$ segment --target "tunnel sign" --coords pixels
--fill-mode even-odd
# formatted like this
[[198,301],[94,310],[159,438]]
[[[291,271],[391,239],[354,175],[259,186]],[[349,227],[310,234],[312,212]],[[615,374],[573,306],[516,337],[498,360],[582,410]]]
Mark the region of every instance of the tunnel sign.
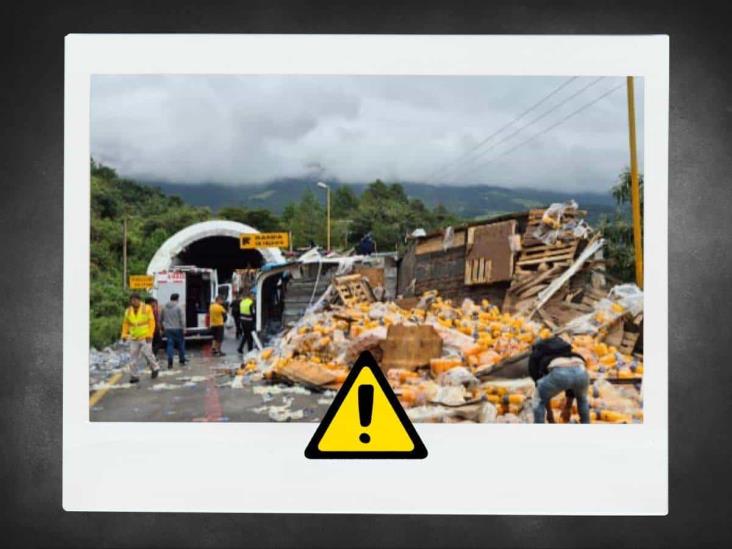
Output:
[[154,277],[151,275],[129,275],[129,289],[148,289],[153,287],[154,283]]
[[420,459],[427,457],[427,450],[372,355],[365,351],[359,357],[317,429],[305,451],[305,457],[312,459]]
[[278,232],[274,233],[244,233],[240,234],[240,249],[246,249],[269,248],[285,248],[289,246],[289,236],[287,232]]

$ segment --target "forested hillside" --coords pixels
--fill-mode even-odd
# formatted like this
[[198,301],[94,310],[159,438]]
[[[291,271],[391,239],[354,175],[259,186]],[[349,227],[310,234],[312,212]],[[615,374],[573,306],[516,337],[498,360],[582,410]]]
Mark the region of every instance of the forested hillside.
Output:
[[[291,231],[295,247],[306,246],[312,242],[324,248],[326,243],[325,209],[317,194],[307,186],[295,187],[287,196],[288,202],[279,214],[266,208],[252,208],[236,202],[221,208],[214,214],[209,207],[189,205],[179,196],[170,196],[158,189],[119,177],[113,169],[91,161],[91,240],[90,267],[91,346],[102,347],[111,343],[119,336],[121,316],[129,294],[123,290],[123,223],[127,217],[128,233],[128,274],[144,274],[151,258],[163,242],[176,232],[194,223],[215,218],[239,221],[263,231]],[[404,187],[398,183],[388,184],[378,180],[366,186],[359,194],[350,186],[335,186],[332,195],[332,248],[343,250],[350,248],[366,233],[372,232],[379,251],[394,251],[403,245],[405,235],[419,227],[429,230],[459,223],[462,219],[440,203],[430,209],[422,200],[409,197]],[[603,215],[599,225],[608,238],[607,254],[611,273],[623,279],[632,279],[633,266],[632,237],[627,208],[629,183],[627,172],[623,172],[612,195],[618,202],[607,209],[611,215]],[[531,202],[516,205],[513,211],[544,204]],[[489,208],[485,216],[495,211]]]
[[[466,219],[483,218],[575,199],[582,208],[588,211],[588,218],[591,223],[597,222],[602,214],[613,214],[615,203],[610,192],[601,193],[587,192],[566,192],[559,190],[545,190],[526,188],[513,188],[485,185],[435,185],[401,181],[400,185],[408,199],[420,200],[428,209],[442,206],[454,214]],[[316,186],[316,179],[290,178],[254,185],[224,185],[211,183],[197,184],[181,184],[151,181],[150,186],[158,187],[167,194],[180,196],[189,204],[209,207],[215,211],[223,207],[234,204],[257,209],[264,209],[281,214],[294,197],[299,197],[308,189],[319,203],[324,204],[326,194]],[[360,183],[348,184],[327,180],[333,191],[345,187],[357,197],[361,196],[370,185]]]
[[[90,293],[91,323],[90,344],[98,348],[112,343],[119,335],[121,316],[129,294],[123,290],[123,224],[126,217],[128,228],[128,274],[144,274],[151,258],[163,242],[176,232],[194,223],[215,218],[239,221],[263,231],[292,231],[294,246],[305,246],[312,242],[324,247],[326,243],[325,209],[311,190],[300,188],[300,194],[291,193],[280,216],[264,208],[250,208],[236,204],[223,207],[213,214],[209,208],[189,205],[177,196],[168,196],[160,190],[118,176],[113,169],[91,161],[91,214]],[[372,232],[379,250],[395,250],[403,241],[405,235],[420,226],[428,230],[460,221],[443,207],[428,208],[420,200],[408,198],[401,185],[374,181],[358,196],[348,187],[338,187],[332,195],[332,248],[346,249],[354,245],[365,233]]]
[[121,317],[128,295],[123,289],[123,221],[127,217],[128,233],[128,274],[144,274],[150,259],[160,245],[171,235],[188,225],[209,218],[211,214],[207,208],[188,206],[180,198],[167,196],[160,191],[119,177],[113,169],[91,162],[90,293],[90,344],[96,347],[107,345],[119,336]]

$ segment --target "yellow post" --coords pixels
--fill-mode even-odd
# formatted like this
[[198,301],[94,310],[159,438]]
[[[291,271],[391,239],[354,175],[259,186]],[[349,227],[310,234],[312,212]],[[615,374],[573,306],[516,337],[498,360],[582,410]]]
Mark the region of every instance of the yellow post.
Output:
[[627,85],[630,157],[631,191],[632,212],[633,224],[633,234],[635,257],[635,264],[636,284],[643,289],[643,260],[642,237],[642,227],[637,155],[635,111],[634,90],[634,78],[631,76],[627,76]]

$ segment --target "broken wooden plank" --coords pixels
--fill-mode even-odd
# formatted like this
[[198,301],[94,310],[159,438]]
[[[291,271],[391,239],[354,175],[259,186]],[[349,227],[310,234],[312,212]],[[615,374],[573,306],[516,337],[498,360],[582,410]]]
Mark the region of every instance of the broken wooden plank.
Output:
[[521,259],[517,261],[516,265],[521,266],[534,265],[538,265],[544,263],[552,263],[560,261],[564,261],[573,259],[575,253],[566,253],[562,255],[542,257],[529,259]]
[[574,263],[563,273],[558,277],[544,290],[538,294],[537,302],[534,308],[534,312],[538,309],[556,293],[580,268],[592,255],[604,245],[604,240],[600,238],[596,238],[589,243]]
[[561,271],[561,267],[555,265],[535,276],[527,276],[523,281],[511,286],[509,290],[513,293],[520,293],[524,288],[541,283],[555,275]]
[[538,313],[544,323],[552,330],[555,330],[559,327],[554,322],[548,313],[542,309],[538,309]]

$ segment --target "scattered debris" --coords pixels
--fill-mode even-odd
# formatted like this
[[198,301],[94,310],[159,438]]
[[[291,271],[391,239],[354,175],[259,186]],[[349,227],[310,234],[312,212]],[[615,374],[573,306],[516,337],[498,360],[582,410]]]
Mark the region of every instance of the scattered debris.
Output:
[[180,384],[162,383],[157,383],[150,386],[149,390],[155,391],[172,390],[179,389],[184,386]]
[[280,385],[264,385],[262,386],[256,386],[252,388],[253,393],[261,395],[264,394],[272,395],[287,394],[311,395],[311,391],[304,387],[295,385],[294,386]]
[[128,383],[122,383],[110,384],[106,382],[97,382],[90,386],[90,391],[107,390],[127,389],[135,386],[135,384]]
[[[633,285],[622,285],[607,291],[602,252],[604,241],[584,220],[574,201],[528,212],[522,233],[517,233],[519,220],[502,218],[499,222],[448,230],[436,236],[414,238],[417,255],[450,253],[462,247],[466,267],[460,283],[477,290],[501,283],[507,288],[501,309],[487,297],[476,301],[468,297],[458,302],[441,296],[439,287],[405,299],[378,301],[363,273],[333,276],[320,296],[312,296],[318,307],[311,307],[291,328],[270,341],[270,346],[248,355],[239,373],[259,376],[284,392],[282,381],[309,392],[339,389],[358,354],[367,349],[376,356],[397,396],[414,421],[532,422],[535,385],[518,359],[526,355],[535,341],[562,332],[585,359],[594,383],[590,391],[609,393],[608,382],[632,382],[621,390],[637,394],[628,400],[638,404],[640,392],[633,384],[642,381],[643,365],[638,346],[642,329],[643,293]],[[624,414],[622,419],[637,420],[640,413],[625,402],[623,411],[614,407],[620,398],[603,399],[603,412],[592,416],[598,421],[618,420],[609,410]],[[269,407],[267,413],[287,418],[289,413]],[[509,380],[503,365],[517,361]],[[333,398],[322,396],[317,404],[329,404]],[[559,396],[552,401],[554,408],[560,405]],[[257,394],[269,394],[258,386]]]
[[293,420],[298,420],[304,417],[304,410],[292,410],[291,406],[293,402],[293,397],[284,397],[282,405],[276,406],[263,406],[253,409],[254,412],[260,414],[266,413],[272,421],[281,422],[285,422]]
[[[395,253],[387,257],[305,253],[297,262],[276,266],[261,276],[288,276],[281,323],[261,337],[266,344],[248,353],[240,364],[233,355],[223,361],[211,359],[214,380],[226,379],[216,387],[249,388],[264,402],[252,411],[278,422],[312,419],[315,409],[291,409],[296,395],[314,395],[309,405],[329,406],[361,351],[373,352],[411,421],[425,422],[532,423],[536,388],[528,374],[525,358],[535,341],[562,333],[585,360],[592,382],[588,392],[593,422],[626,423],[642,421],[643,337],[643,292],[633,284],[609,285],[603,255],[604,239],[588,223],[574,201],[430,233],[416,232],[408,238],[408,250],[398,263]],[[117,344],[99,351],[90,350],[90,389],[121,389],[133,386],[127,382],[110,386],[103,381],[130,361],[126,346]],[[154,392],[194,386],[211,376],[181,376],[181,370],[160,371],[160,377],[178,377],[150,385]],[[264,283],[255,272],[243,271],[236,274],[242,288]],[[564,407],[564,394],[551,399],[552,410]],[[575,402],[571,421],[578,421]]]

